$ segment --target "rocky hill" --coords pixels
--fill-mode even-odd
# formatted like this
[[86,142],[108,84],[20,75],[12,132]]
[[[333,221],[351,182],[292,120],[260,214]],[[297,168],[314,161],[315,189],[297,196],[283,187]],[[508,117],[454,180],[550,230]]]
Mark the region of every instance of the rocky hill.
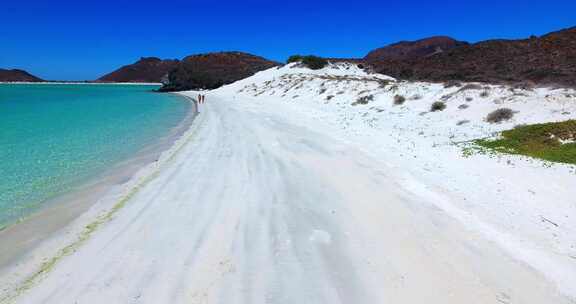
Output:
[[0,69],[0,82],[43,82],[44,80],[37,77],[23,70],[15,69],[10,70],[6,69]]
[[367,62],[376,62],[384,60],[402,60],[426,57],[436,54],[441,53],[460,46],[468,45],[467,42],[460,41],[444,36],[437,36],[415,41],[403,41],[384,47],[376,49],[368,53],[363,59]]
[[167,74],[178,65],[179,61],[177,60],[164,60],[154,57],[144,57],[133,64],[127,65],[122,67],[117,70],[103,76],[98,79],[97,82],[113,82],[160,83]]
[[[490,40],[468,45],[462,45],[454,47],[448,50],[424,56],[390,56],[378,57],[379,51],[374,51],[367,55],[365,59],[375,71],[401,79],[429,81],[446,81],[450,80],[473,81],[496,83],[527,82],[546,85],[551,84],[569,86],[576,86],[576,26],[539,37],[534,36],[527,39],[517,40]],[[394,55],[394,52],[387,52]]]
[[167,83],[159,90],[164,91],[178,91],[196,89],[213,89],[250,76],[259,71],[264,70],[279,65],[279,64],[261,57],[241,52],[218,52],[189,56],[180,61],[174,70],[169,73]]

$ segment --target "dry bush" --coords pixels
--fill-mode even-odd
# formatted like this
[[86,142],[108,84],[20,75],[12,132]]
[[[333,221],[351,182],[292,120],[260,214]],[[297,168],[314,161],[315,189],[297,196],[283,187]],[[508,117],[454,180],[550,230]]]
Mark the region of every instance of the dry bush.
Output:
[[522,82],[514,84],[511,88],[513,90],[520,90],[531,91],[533,90],[535,86],[534,83],[527,81],[526,82]]
[[395,95],[394,98],[394,102],[393,100],[394,105],[401,105],[405,102],[406,98],[404,96],[400,95]]
[[462,83],[458,81],[454,80],[449,80],[444,83],[444,88],[459,87],[463,86],[462,85]]
[[384,88],[389,84],[390,84],[391,81],[390,80],[380,79],[375,80],[377,81],[379,88]]
[[458,90],[458,92],[461,92],[469,90],[481,90],[482,88],[482,86],[478,84],[473,84],[473,83],[471,84],[467,84],[463,86],[463,87]]
[[352,104],[353,106],[361,104],[362,105],[368,104],[369,102],[374,100],[374,96],[372,95],[368,95],[360,97],[353,103]]
[[490,123],[500,123],[504,121],[508,120],[512,118],[514,114],[514,111],[508,108],[500,108],[488,114],[486,118],[486,121]]

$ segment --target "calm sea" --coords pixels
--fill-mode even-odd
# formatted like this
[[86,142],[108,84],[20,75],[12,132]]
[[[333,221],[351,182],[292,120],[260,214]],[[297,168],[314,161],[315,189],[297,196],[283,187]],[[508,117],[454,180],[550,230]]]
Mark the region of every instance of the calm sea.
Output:
[[150,92],[157,86],[139,85],[37,84],[0,84],[0,227],[6,225],[30,214],[55,197],[67,193],[113,166],[129,159],[171,132],[189,114],[190,105],[184,98],[170,94],[162,94]]

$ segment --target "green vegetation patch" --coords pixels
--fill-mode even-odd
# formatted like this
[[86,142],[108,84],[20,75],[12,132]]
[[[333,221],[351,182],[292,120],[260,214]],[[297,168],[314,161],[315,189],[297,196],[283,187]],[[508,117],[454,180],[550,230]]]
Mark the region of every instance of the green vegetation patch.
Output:
[[493,140],[487,139],[481,139],[474,142],[480,146],[501,153],[516,154],[528,156],[550,161],[571,164],[576,164],[576,120],[567,120],[569,121],[519,126],[511,130],[503,131],[500,139]]
[[307,67],[314,70],[321,69],[327,65],[328,61],[325,59],[317,56],[311,55],[306,56],[298,55],[293,55],[288,58],[287,63],[297,62],[301,62],[303,64]]

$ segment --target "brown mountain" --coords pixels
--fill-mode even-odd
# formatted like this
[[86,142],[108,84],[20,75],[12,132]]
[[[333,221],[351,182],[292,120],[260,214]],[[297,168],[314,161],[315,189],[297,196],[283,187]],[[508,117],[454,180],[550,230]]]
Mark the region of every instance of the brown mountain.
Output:
[[437,36],[415,41],[403,41],[381,48],[376,49],[368,53],[364,58],[365,61],[370,62],[376,62],[384,60],[402,60],[426,57],[443,52],[458,47],[469,44],[466,42],[458,41],[446,36]]
[[538,84],[553,84],[569,86],[576,86],[576,27],[574,27],[538,37],[534,36],[528,39],[516,40],[492,40],[456,47],[449,50],[428,56],[403,59],[392,59],[373,60],[369,62],[376,72],[403,79],[431,81],[445,81],[450,80],[473,81],[497,83],[522,82],[528,81]]
[[25,71],[16,69],[9,70],[5,69],[0,69],[0,82],[43,82],[44,80],[32,75]]
[[176,91],[196,89],[213,89],[253,75],[257,72],[263,70],[279,65],[279,64],[261,57],[241,52],[218,52],[188,56],[181,61],[174,70],[169,73],[168,80],[160,90],[163,91]]
[[140,83],[145,82],[154,83],[158,83],[162,82],[163,77],[167,75],[169,71],[170,71],[176,67],[179,61],[177,60],[164,60],[154,57],[144,57],[133,64],[127,65],[122,67],[117,70],[103,76],[98,79],[97,82],[131,82]]

